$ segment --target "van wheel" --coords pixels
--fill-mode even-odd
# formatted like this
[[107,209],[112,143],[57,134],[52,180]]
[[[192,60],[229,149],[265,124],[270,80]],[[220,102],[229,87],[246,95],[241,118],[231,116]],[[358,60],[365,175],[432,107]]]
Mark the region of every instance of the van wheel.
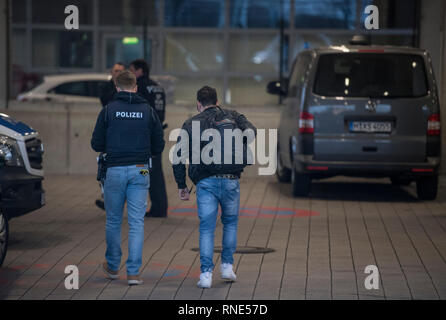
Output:
[[290,182],[291,180],[291,170],[283,166],[283,163],[281,158],[279,149],[277,149],[277,166],[276,175],[279,182]]
[[436,175],[434,176],[421,178],[416,182],[417,188],[417,193],[419,200],[433,200],[436,198],[438,189],[438,176]]
[[9,227],[7,219],[5,215],[0,211],[0,266],[1,266],[5,258],[8,245],[9,231]]
[[297,197],[301,196],[304,197],[308,196],[310,191],[311,181],[310,176],[307,174],[303,174],[297,173],[294,168],[291,175],[292,189],[293,196]]
[[391,181],[392,185],[397,186],[409,186],[412,182],[412,180],[408,179],[403,179],[396,177],[391,177]]

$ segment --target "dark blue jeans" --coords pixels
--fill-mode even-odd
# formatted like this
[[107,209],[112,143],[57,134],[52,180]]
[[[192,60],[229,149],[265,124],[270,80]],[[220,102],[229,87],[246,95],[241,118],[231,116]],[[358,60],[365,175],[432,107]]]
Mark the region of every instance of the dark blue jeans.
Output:
[[222,210],[221,219],[223,226],[223,232],[221,262],[233,264],[233,255],[236,249],[237,241],[237,233],[240,197],[240,189],[239,180],[214,177],[210,177],[199,181],[197,185],[197,198],[198,214],[200,222],[199,230],[200,234],[199,240],[200,252],[201,272],[213,271],[214,266],[213,262],[214,240],[214,236],[218,213],[218,205],[220,204]]

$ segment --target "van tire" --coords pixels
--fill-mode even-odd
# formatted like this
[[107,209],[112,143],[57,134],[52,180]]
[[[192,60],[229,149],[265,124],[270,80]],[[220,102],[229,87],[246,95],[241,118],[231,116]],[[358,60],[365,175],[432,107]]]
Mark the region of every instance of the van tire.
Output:
[[425,177],[418,179],[416,183],[417,189],[417,195],[420,201],[421,200],[433,200],[436,198],[438,189],[438,175],[434,175],[436,176]]
[[0,266],[2,265],[6,255],[8,245],[9,233],[9,229],[8,220],[6,216],[3,212],[0,211]]
[[291,177],[292,187],[292,192],[294,197],[306,197],[309,195],[310,191],[311,183],[311,179],[309,175],[308,174],[304,174],[298,173],[293,168]]
[[291,181],[291,170],[283,166],[283,163],[281,158],[279,149],[277,149],[277,166],[276,175],[279,182],[284,182],[286,183]]

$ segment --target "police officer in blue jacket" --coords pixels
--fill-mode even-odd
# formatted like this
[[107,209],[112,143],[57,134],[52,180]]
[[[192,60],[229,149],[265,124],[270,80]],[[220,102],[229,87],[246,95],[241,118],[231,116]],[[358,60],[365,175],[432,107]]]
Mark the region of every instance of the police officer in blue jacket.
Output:
[[101,267],[109,279],[118,279],[121,260],[121,227],[124,205],[127,200],[127,208],[129,228],[128,242],[129,246],[128,260],[126,264],[128,284],[133,285],[142,284],[139,274],[142,261],[142,256],[144,237],[144,218],[147,206],[147,200],[151,171],[149,165],[151,157],[161,154],[165,145],[162,126],[155,111],[148,105],[146,100],[136,94],[137,90],[136,78],[131,71],[123,71],[116,79],[117,93],[114,100],[102,109],[98,117],[91,141],[92,148],[97,152],[106,152],[106,172],[104,188],[104,195],[106,215],[106,260]]

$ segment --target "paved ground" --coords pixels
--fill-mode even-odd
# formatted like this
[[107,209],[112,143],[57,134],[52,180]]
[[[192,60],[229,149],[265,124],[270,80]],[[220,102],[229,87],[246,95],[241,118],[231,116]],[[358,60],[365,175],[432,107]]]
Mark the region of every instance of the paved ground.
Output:
[[[50,176],[46,178],[47,205],[40,210],[11,221],[11,235],[9,251],[0,273],[0,299],[446,299],[446,180],[442,180],[439,200],[432,202],[418,202],[414,196],[414,185],[403,188],[393,187],[385,180],[367,180],[338,178],[314,183],[311,198],[292,198],[289,185],[279,183],[273,178],[242,178],[239,246],[268,247],[276,251],[264,254],[236,254],[235,266],[239,281],[232,284],[223,282],[215,274],[213,289],[203,291],[195,286],[199,273],[199,255],[190,249],[198,246],[198,222],[193,203],[179,203],[171,177],[168,171],[170,213],[168,219],[146,219],[142,278],[146,281],[142,287],[128,287],[124,277],[117,281],[105,280],[99,267],[105,253],[104,234],[104,213],[95,207],[94,202],[99,193],[94,176]],[[64,286],[64,270],[66,265],[78,265],[80,273],[80,290],[67,290]],[[365,276],[364,270],[367,265],[377,265],[380,272],[379,290],[367,290],[364,285]],[[127,226],[123,229],[124,253],[127,245]],[[220,223],[216,233],[217,246],[221,237]],[[219,257],[216,253],[217,271]],[[120,272],[125,276],[125,266]]]

